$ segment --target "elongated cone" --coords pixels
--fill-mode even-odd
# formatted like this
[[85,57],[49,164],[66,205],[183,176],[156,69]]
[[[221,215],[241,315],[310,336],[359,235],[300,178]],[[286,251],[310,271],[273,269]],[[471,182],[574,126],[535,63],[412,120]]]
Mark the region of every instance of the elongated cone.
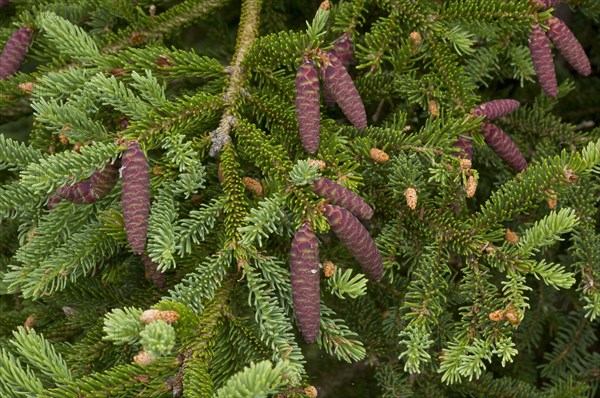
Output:
[[0,78],[6,80],[11,75],[18,71],[26,56],[32,37],[32,31],[30,27],[23,27],[23,28],[16,30],[7,41],[0,55]]
[[529,38],[529,49],[531,54],[534,67],[540,85],[545,93],[549,96],[554,98],[557,94],[558,90],[556,75],[549,41],[541,27],[535,23]]
[[81,181],[69,186],[58,188],[54,194],[59,197],[78,204],[86,204],[93,203],[106,196],[112,189],[116,183],[118,176],[118,170],[120,162],[117,161],[112,164],[108,164],[101,170],[97,168],[88,180]]
[[150,205],[150,181],[148,163],[145,155],[138,145],[137,141],[131,141],[123,154],[122,161],[121,175],[122,181],[122,192],[121,197],[123,217],[125,231],[130,245],[133,252],[137,254],[141,254],[145,247],[147,234],[148,220]]
[[371,237],[366,229],[357,218],[352,215],[349,211],[339,206],[333,205],[324,205],[324,213],[332,229],[337,236],[359,263],[368,278],[374,280],[380,280],[383,274],[383,261],[380,253]]
[[297,320],[302,334],[307,343],[312,343],[316,342],[319,329],[320,315],[320,289],[319,282],[320,278],[319,263],[319,252],[318,241],[316,236],[308,223],[304,223],[297,231],[291,243],[290,261],[291,273],[291,287],[293,304]]
[[518,172],[521,171],[527,167],[527,163],[524,157],[518,148],[506,133],[498,127],[492,124],[484,123],[482,127],[482,131],[486,142],[498,155],[501,158]]
[[305,149],[309,154],[313,154],[318,150],[320,138],[320,112],[319,105],[320,101],[319,94],[320,89],[318,71],[316,66],[311,59],[305,58],[296,75],[296,113],[298,120],[300,138]]
[[354,51],[350,33],[346,32],[339,37],[334,43],[334,47],[332,52],[339,58],[342,63],[346,69],[350,65],[354,58]]
[[166,281],[166,274],[158,270],[158,263],[154,262],[147,254],[143,253],[141,255],[141,260],[144,265],[144,273],[146,280],[153,283],[156,287],[161,288],[165,287]]
[[455,152],[454,155],[461,158],[465,158],[472,161],[473,154],[473,150],[472,141],[468,139],[463,137],[459,137],[453,146],[459,149],[459,151]]
[[[335,54],[346,68],[346,70],[354,58],[354,51],[350,33],[346,32],[339,37],[334,43],[334,47],[331,53]],[[324,85],[323,88],[323,95],[324,101],[327,106],[331,106],[335,105],[335,99],[328,86]]]
[[519,101],[511,99],[500,99],[487,102],[479,105],[473,109],[471,113],[476,116],[484,116],[487,120],[491,120],[496,119],[500,117],[505,116],[516,111],[520,106]]
[[550,29],[547,31],[547,35],[551,40],[555,46],[561,53],[567,61],[576,71],[585,76],[591,75],[591,67],[590,62],[583,48],[580,43],[563,21],[552,16],[547,22]]
[[323,53],[323,63],[322,74],[324,86],[330,91],[333,97],[342,111],[351,123],[359,130],[366,128],[367,124],[367,119],[364,105],[350,75],[348,73],[341,61],[335,54],[329,53]]
[[58,188],[55,192],[56,195],[73,203],[82,204],[87,204],[95,202],[97,199],[93,193],[90,179],[78,182],[72,185]]
[[330,201],[330,203],[338,205],[343,207],[350,211],[355,215],[365,220],[370,219],[373,215],[373,209],[359,196],[350,190],[335,182],[326,178],[322,177],[313,182],[313,187],[314,191],[317,195]]
[[119,170],[121,163],[119,159],[114,162],[106,165],[102,170],[96,169],[90,178],[91,182],[91,187],[94,195],[99,199],[104,197],[109,194],[116,183],[119,175]]

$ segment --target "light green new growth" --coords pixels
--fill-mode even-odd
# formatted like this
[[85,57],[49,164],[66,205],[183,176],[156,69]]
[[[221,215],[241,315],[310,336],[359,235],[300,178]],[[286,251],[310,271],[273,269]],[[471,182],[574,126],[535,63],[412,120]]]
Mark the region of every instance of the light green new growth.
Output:
[[163,320],[159,319],[146,325],[143,330],[139,333],[140,343],[143,346],[144,350],[156,358],[168,355],[170,354],[175,344],[176,337],[174,328]]

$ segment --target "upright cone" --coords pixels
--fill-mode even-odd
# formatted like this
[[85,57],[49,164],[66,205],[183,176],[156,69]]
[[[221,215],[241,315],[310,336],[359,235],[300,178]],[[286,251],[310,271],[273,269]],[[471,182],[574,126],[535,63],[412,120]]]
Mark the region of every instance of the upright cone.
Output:
[[122,161],[121,175],[122,181],[122,192],[121,197],[123,217],[125,231],[130,245],[133,252],[137,254],[142,254],[145,248],[146,242],[150,204],[150,179],[147,158],[136,141],[131,141],[123,154]]
[[529,49],[531,54],[534,67],[540,85],[545,93],[552,98],[556,97],[558,90],[556,75],[549,41],[541,27],[535,23],[529,38]]
[[298,70],[296,77],[296,113],[298,120],[299,132],[302,144],[306,151],[310,154],[316,153],[318,149],[320,140],[320,99],[319,74],[316,66],[311,59],[306,58]]
[[32,37],[32,31],[30,27],[23,27],[23,28],[16,30],[7,41],[0,55],[0,78],[5,80],[19,70],[26,56]]
[[304,223],[297,231],[292,241],[290,255],[291,281],[292,299],[296,316],[302,335],[307,343],[312,343],[316,342],[319,329],[320,315],[320,289],[319,282],[320,278],[319,263],[319,252],[318,241],[316,236],[308,223]]

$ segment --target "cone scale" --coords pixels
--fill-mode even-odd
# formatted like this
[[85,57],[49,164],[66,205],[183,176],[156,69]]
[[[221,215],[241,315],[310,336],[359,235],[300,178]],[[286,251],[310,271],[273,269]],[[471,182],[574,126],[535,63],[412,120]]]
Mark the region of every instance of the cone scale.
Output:
[[366,229],[357,218],[352,215],[349,211],[341,207],[334,205],[324,205],[324,213],[333,231],[340,240],[347,248],[361,266],[367,277],[372,280],[379,281],[383,275],[383,260],[373,240]]

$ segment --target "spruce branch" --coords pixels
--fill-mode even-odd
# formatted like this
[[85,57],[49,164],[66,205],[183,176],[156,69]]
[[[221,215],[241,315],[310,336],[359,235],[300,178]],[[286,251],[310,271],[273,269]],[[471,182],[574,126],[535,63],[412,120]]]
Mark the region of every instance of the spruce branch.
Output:
[[258,33],[258,27],[260,19],[260,12],[262,4],[262,0],[243,0],[240,22],[236,44],[236,49],[229,68],[230,74],[228,85],[223,95],[224,101],[224,111],[218,128],[212,134],[212,146],[210,150],[210,155],[214,156],[221,151],[222,146],[230,141],[231,130],[233,126],[237,121],[237,108],[243,92],[243,86],[248,72],[241,67],[247,52],[254,42]]
[[0,347],[0,393],[7,397],[20,395],[29,396],[35,396],[43,391],[44,387],[41,381],[34,372],[27,364],[23,365],[20,360],[4,347]]
[[38,369],[44,376],[55,384],[62,384],[71,381],[72,377],[66,363],[62,357],[55,349],[50,342],[43,337],[43,335],[38,335],[33,329],[27,330],[20,326],[16,331],[13,331],[13,338],[11,342],[17,352],[22,356],[26,358],[29,364]]

